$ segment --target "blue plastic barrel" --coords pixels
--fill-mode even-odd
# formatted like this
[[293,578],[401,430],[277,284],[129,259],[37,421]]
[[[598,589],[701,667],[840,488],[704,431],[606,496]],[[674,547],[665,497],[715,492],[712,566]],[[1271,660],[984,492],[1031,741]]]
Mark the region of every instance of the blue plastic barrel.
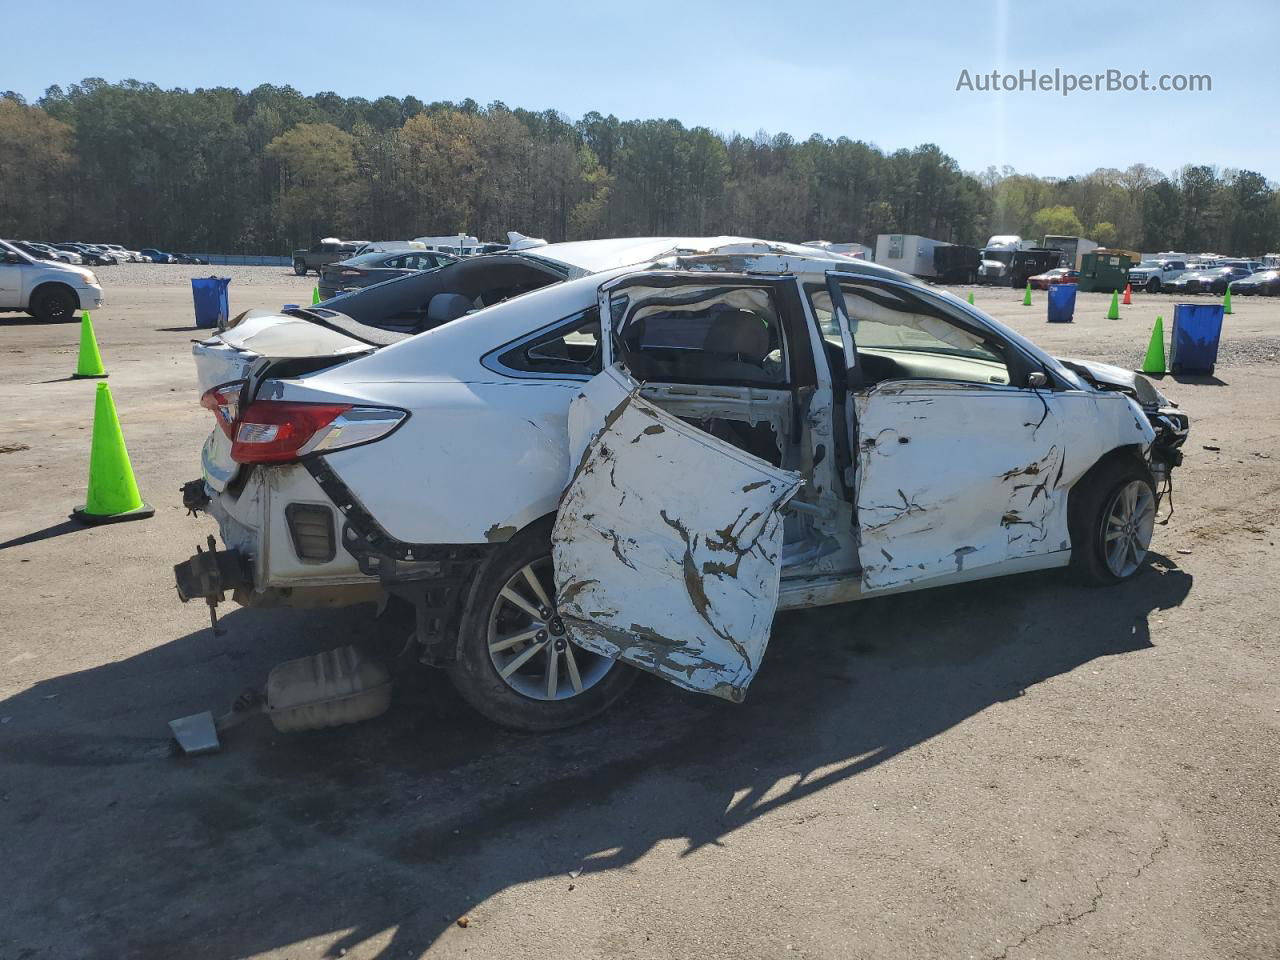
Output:
[[1077,288],[1076,284],[1058,284],[1048,286],[1048,308],[1047,320],[1051,323],[1069,323],[1073,321],[1073,317]]
[[195,278],[191,280],[195,314],[195,324],[197,328],[218,328],[226,325],[229,314],[229,308],[227,288],[232,278],[211,276],[207,278]]
[[1212,374],[1216,363],[1224,315],[1223,304],[1179,303],[1174,305],[1169,371],[1175,374]]

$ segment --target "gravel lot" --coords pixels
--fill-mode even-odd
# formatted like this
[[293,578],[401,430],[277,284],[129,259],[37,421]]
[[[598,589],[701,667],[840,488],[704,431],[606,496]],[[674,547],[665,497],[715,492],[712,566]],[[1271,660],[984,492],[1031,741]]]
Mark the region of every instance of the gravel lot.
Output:
[[[1237,299],[1215,377],[1162,381],[1193,421],[1171,522],[1159,530],[1151,569],[1117,589],[1089,592],[1055,574],[1032,575],[779,616],[766,665],[743,706],[688,695],[648,678],[605,720],[558,735],[518,736],[481,723],[432,675],[399,687],[390,714],[360,726],[286,737],[257,722],[233,732],[223,753],[185,761],[168,756],[166,720],[207,708],[221,710],[281,660],[398,629],[361,609],[333,612],[225,610],[222,636],[210,632],[204,607],[177,602],[170,572],[214,526],[183,514],[177,488],[199,473],[199,446],[211,423],[194,396],[190,276],[231,275],[232,311],[306,300],[314,283],[285,269],[125,265],[98,270],[109,304],[93,317],[139,483],[157,516],[144,522],[80,530],[65,517],[84,496],[94,386],[71,380],[79,326],[0,318],[0,578],[0,849],[7,883],[0,909],[0,958],[592,957],[1139,958],[1276,958],[1280,934],[1280,678],[1276,636],[1280,470],[1280,300]],[[1043,292],[1025,309],[1016,290],[976,288],[977,304],[1058,353],[1135,364],[1158,312],[1171,321],[1173,298],[1137,294],[1118,322],[1103,319],[1109,297],[1081,294],[1075,324],[1046,326]]]

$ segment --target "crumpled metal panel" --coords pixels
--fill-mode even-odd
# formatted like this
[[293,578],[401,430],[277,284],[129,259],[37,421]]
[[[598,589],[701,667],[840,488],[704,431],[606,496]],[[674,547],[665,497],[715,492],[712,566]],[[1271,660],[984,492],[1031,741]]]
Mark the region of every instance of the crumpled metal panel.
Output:
[[577,465],[559,509],[553,535],[558,611],[572,640],[589,651],[622,660],[690,690],[741,702],[765,652],[778,597],[783,526],[780,511],[802,485],[800,475],[775,467],[689,425],[641,398],[636,381],[612,367],[589,382],[569,412],[570,447]]
[[1071,476],[1063,476],[1067,449],[1052,393],[988,388],[975,384],[904,380],[876,387],[855,398],[859,429],[857,504],[860,529],[859,553],[865,590],[885,589],[999,564],[1012,559],[1067,549],[1066,496]]

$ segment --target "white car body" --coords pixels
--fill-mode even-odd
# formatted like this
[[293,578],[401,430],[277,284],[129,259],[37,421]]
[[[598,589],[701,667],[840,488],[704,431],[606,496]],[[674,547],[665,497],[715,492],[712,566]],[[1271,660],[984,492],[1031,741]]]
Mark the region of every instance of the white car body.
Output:
[[[1164,398],[1126,371],[1056,360],[959,298],[887,269],[812,248],[735,238],[655,239],[552,244],[534,252],[567,266],[570,278],[383,347],[300,317],[260,314],[194,347],[202,393],[230,381],[247,380],[242,395],[266,406],[342,404],[368,408],[367,417],[317,431],[298,462],[248,468],[232,459],[229,433],[215,426],[204,446],[204,492],[226,545],[248,560],[252,575],[236,596],[241,602],[346,603],[397,590],[408,596],[441,571],[456,568],[464,579],[523,530],[552,515],[558,611],[577,647],[653,671],[682,686],[739,701],[761,663],[774,611],[1067,565],[1072,552],[1068,505],[1075,484],[1106,457],[1122,451],[1150,460]],[[306,556],[289,511],[317,510],[333,556]],[[317,372],[291,374],[289,366],[305,358],[328,358]]]
[[99,309],[105,301],[103,291],[92,271],[86,268],[32,257],[6,241],[0,239],[0,311],[28,311],[38,307],[42,294],[56,288],[67,291],[74,297],[79,310]]

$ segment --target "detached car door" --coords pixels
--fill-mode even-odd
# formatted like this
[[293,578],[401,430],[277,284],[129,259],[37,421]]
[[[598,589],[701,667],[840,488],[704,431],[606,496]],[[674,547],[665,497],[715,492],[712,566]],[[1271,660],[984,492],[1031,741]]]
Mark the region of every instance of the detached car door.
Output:
[[640,385],[614,367],[590,381],[570,410],[570,448],[581,448],[578,465],[560,505],[552,539],[559,614],[571,641],[592,652],[622,660],[686,688],[740,702],[764,655],[778,598],[783,531],[782,509],[800,487],[800,476],[773,466],[680,420],[640,397]]
[[790,546],[782,511],[803,484],[802,472],[791,469],[802,439],[793,429],[791,364],[801,348],[783,326],[791,321],[790,306],[768,282],[670,277],[602,295],[607,360],[616,361],[587,384],[569,411],[570,463],[576,464],[562,499],[552,537],[558,611],[571,640],[591,652],[622,660],[686,688],[740,702],[764,655],[778,600],[784,541]]
[[831,274],[827,287],[846,346],[854,420],[853,465],[863,587],[868,591],[897,588],[929,580],[994,575],[1048,553],[1068,550],[1063,438],[1058,402],[1034,359],[952,303],[919,285],[879,277]]

